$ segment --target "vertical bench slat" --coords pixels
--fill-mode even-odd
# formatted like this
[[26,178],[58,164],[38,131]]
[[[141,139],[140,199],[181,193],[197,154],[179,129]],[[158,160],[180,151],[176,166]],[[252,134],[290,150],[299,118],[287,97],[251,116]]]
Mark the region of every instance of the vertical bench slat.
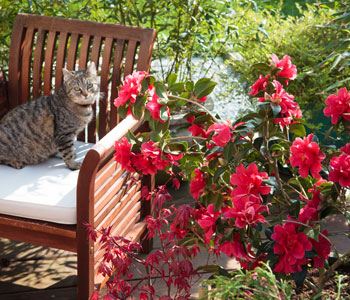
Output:
[[23,37],[25,33],[24,22],[24,18],[19,18],[15,23],[13,28],[11,40],[11,45],[9,57],[9,65],[8,88],[8,95],[12,101],[9,101],[9,109],[12,109],[17,106],[20,102],[21,89],[20,82],[20,68],[21,48]]
[[103,94],[103,98],[100,99],[99,108],[99,127],[98,129],[100,139],[107,134],[108,128],[108,108],[107,106],[108,84],[110,69],[110,63],[113,44],[113,38],[106,38],[105,40],[102,59],[101,76],[100,86],[100,90]]
[[117,96],[117,88],[120,84],[121,82],[122,62],[125,46],[125,40],[118,39],[117,42],[116,51],[115,49],[113,68],[111,84],[111,92],[110,101],[111,105],[110,118],[110,127],[113,128],[119,121],[119,117],[117,112],[117,108],[113,105],[114,100]]
[[80,52],[79,61],[79,70],[87,69],[86,68],[87,62],[89,54],[89,49],[91,36],[87,34],[84,34],[82,40]]
[[34,56],[33,75],[33,97],[36,98],[40,96],[41,92],[42,71],[43,55],[45,44],[46,35],[46,31],[41,29],[39,29],[37,34],[37,38],[35,48]]
[[93,40],[92,48],[91,53],[90,60],[94,62],[96,66],[97,69],[99,65],[100,50],[101,51],[102,40],[101,36],[95,36]]
[[67,60],[67,69],[70,70],[75,70],[75,64],[77,52],[77,49],[79,41],[79,34],[74,33],[72,34],[71,35],[70,42],[68,51]]
[[44,75],[44,85],[43,89],[44,95],[48,95],[51,94],[52,85],[52,81],[53,61],[55,48],[56,38],[56,32],[50,31],[48,37],[46,48],[45,56]]
[[[101,36],[95,36],[93,40],[91,53],[90,56],[90,60],[94,62],[96,66],[97,71],[98,70],[99,64],[99,60],[102,42],[102,40]],[[94,117],[90,123],[89,122],[88,129],[88,141],[92,143],[96,142],[96,120]],[[93,107],[94,115],[96,115],[96,104],[94,104]]]
[[21,85],[22,89],[21,100],[22,103],[26,102],[29,98],[30,88],[30,70],[31,60],[32,50],[34,35],[34,28],[28,28],[26,32],[25,38],[23,46],[22,64],[21,73],[22,73],[21,80]]
[[58,88],[61,87],[63,80],[63,76],[62,69],[64,68],[65,64],[65,57],[67,44],[68,38],[68,33],[66,32],[61,32],[59,38],[58,46],[57,50],[56,63],[55,82],[55,90],[57,91]]
[[127,75],[132,73],[133,72],[135,56],[136,51],[137,47],[137,42],[133,40],[130,40],[128,44],[125,62],[124,71],[124,77]]
[[153,46],[153,41],[155,40],[156,32],[154,31],[152,32],[145,32],[144,35],[144,42],[140,44],[140,47],[138,55],[137,68],[138,71],[147,70],[150,64],[152,56]]

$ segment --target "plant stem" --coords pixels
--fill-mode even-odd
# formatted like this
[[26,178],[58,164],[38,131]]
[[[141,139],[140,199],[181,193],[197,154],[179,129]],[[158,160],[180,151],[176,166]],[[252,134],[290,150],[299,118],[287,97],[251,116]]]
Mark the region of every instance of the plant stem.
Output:
[[304,281],[307,286],[312,290],[314,295],[319,294],[322,290],[320,288],[310,281],[306,279],[304,280],[306,281]]
[[173,100],[169,99],[169,101],[173,101],[180,100],[188,102],[193,104],[199,107],[208,114],[209,114],[212,119],[216,122],[220,122],[209,110],[202,105],[197,102],[197,101],[181,97],[180,96],[168,95],[170,97],[175,99],[177,100]]
[[329,268],[327,271],[322,274],[320,274],[320,276],[318,280],[318,285],[321,290],[323,289],[326,282],[333,274],[336,269],[343,264],[348,261],[349,261],[350,257],[350,250],[349,250],[335,261]]
[[277,159],[276,161],[275,159],[273,165],[275,173],[275,177],[281,191],[283,197],[287,204],[290,205],[291,203],[291,201],[288,195],[284,190],[282,181],[280,177],[277,163]]
[[181,136],[179,137],[174,137],[167,139],[170,141],[182,140],[192,138],[190,139],[206,140],[207,140],[206,138],[195,136]]

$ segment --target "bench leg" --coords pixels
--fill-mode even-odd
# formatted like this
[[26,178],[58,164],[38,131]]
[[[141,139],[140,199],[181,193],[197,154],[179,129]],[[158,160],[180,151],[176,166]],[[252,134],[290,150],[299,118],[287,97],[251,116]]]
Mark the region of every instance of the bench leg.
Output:
[[85,240],[79,239],[78,237],[78,243],[77,260],[78,264],[77,277],[77,300],[88,300],[94,291],[95,290],[94,279],[94,259],[93,242],[85,237]]

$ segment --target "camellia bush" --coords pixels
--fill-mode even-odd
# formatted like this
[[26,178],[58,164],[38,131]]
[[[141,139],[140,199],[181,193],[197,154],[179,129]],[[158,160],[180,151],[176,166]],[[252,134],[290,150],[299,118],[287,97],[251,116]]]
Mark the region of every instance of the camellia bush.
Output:
[[[340,255],[323,226],[329,215],[340,214],[350,221],[347,198],[347,190],[350,186],[350,144],[346,143],[339,149],[332,145],[320,144],[316,135],[309,132],[301,111],[293,96],[287,92],[288,84],[297,77],[297,70],[287,55],[280,59],[272,53],[270,65],[261,63],[253,67],[261,69],[261,75],[251,87],[249,93],[258,104],[258,110],[245,116],[233,123],[214,115],[203,105],[216,83],[206,78],[193,82],[177,82],[177,75],[171,75],[166,83],[157,82],[155,78],[144,72],[136,72],[126,77],[114,103],[122,117],[131,114],[137,119],[143,118],[149,123],[150,131],[136,136],[131,133],[115,143],[115,159],[125,170],[143,175],[153,175],[163,169],[170,175],[167,182],[152,191],[142,190],[143,197],[152,202],[154,214],[146,217],[149,238],[160,236],[161,248],[142,259],[137,255],[141,245],[110,234],[110,228],[98,230],[88,226],[90,237],[101,243],[105,253],[98,270],[105,276],[115,275],[108,284],[105,296],[95,291],[91,299],[126,299],[132,295],[139,295],[140,299],[189,299],[193,282],[200,280],[200,271],[208,271],[221,276],[227,274],[220,266],[203,265],[195,269],[193,261],[201,249],[205,248],[210,255],[234,257],[247,272],[267,265],[280,283],[295,281],[296,285],[306,284],[315,295],[321,293],[326,282],[340,265],[349,260],[350,251]],[[337,93],[328,97],[325,104],[324,113],[334,125],[329,131],[347,131],[350,118],[350,92],[342,87]],[[188,136],[172,136],[169,129],[171,114],[176,108],[184,106],[191,103],[191,111],[185,115],[188,125]],[[179,188],[180,180],[188,181],[194,203],[177,207],[167,204],[171,197],[167,190],[168,183]],[[154,290],[154,280],[163,281],[165,288],[164,294],[160,295]],[[318,268],[318,280],[314,283],[307,278],[311,268]],[[138,280],[135,269],[144,268],[144,275]],[[253,286],[241,291],[242,295],[252,294]],[[279,299],[287,299],[286,293],[277,293]],[[262,292],[268,297],[269,288]]]

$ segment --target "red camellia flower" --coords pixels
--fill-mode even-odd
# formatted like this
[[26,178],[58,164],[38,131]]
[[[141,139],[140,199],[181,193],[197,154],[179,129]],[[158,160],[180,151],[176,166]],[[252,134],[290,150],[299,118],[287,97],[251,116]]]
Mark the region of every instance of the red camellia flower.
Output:
[[214,124],[209,127],[207,132],[209,133],[214,132],[213,138],[212,139],[214,143],[218,146],[225,147],[227,143],[231,140],[232,135],[230,126],[226,123],[218,123]]
[[[325,260],[327,260],[330,254],[331,250],[331,245],[329,241],[325,238],[323,236],[319,235],[318,239],[318,243],[316,240],[312,239],[311,240],[312,245],[318,255],[313,257],[314,267],[319,267],[323,268]],[[321,232],[323,235],[328,236],[328,232],[329,231],[325,230]]]
[[188,128],[188,131],[192,132],[192,135],[195,136],[200,136],[204,138],[206,138],[210,135],[209,134],[205,129],[205,127],[201,124],[194,124],[195,116],[190,116],[187,120],[188,124],[189,123],[193,125]]
[[350,120],[350,91],[349,94],[347,90],[344,86],[344,88],[340,88],[337,95],[333,94],[329,95],[324,103],[328,106],[324,108],[324,112],[325,116],[331,116],[331,120],[332,124],[336,124],[337,123],[339,118],[342,117],[346,120]]
[[223,214],[226,218],[235,218],[235,225],[239,228],[243,228],[247,225],[255,226],[259,223],[265,223],[266,221],[264,217],[260,213],[266,210],[265,206],[261,205],[258,197],[254,195],[250,196],[244,195],[246,196],[239,197],[239,196],[232,199],[233,207],[225,210]]
[[207,96],[197,99],[196,100],[200,102],[205,102],[207,100]]
[[290,56],[286,55],[280,60],[278,58],[275,54],[271,54],[272,62],[271,60],[271,65],[276,68],[280,68],[282,70],[276,74],[278,75],[278,76],[287,78],[293,80],[296,78],[297,71],[296,66],[291,63],[291,59]]
[[195,176],[193,180],[191,181],[190,186],[190,192],[192,195],[194,199],[198,199],[199,197],[203,192],[206,185],[206,181],[203,173],[197,168],[195,170]]
[[116,141],[114,147],[115,151],[114,158],[117,162],[121,164],[122,168],[130,172],[134,172],[135,171],[132,166],[131,161],[133,154],[131,151],[132,146],[128,141],[126,137],[123,137],[120,141]]
[[265,91],[267,87],[268,83],[268,78],[269,80],[270,75],[268,75],[264,78],[265,77],[261,74],[260,73],[259,79],[250,87],[251,91],[252,92],[249,92],[250,95],[255,96],[258,92],[263,91]]
[[238,260],[242,258],[247,258],[248,256],[247,252],[243,243],[241,242],[240,235],[237,231],[233,236],[233,241],[226,241],[218,246],[218,250],[221,252],[225,253],[229,258],[234,257]]
[[[159,98],[156,93],[155,90],[154,85],[150,86],[148,92],[151,97],[151,101],[150,101],[146,104],[146,108],[149,110],[151,115],[153,119],[158,120],[162,123],[164,123],[168,120],[163,120],[160,116],[160,112],[163,105],[159,104],[158,101]],[[170,115],[170,111],[169,107],[166,107],[167,116],[169,119]]]
[[344,154],[342,154],[338,157],[333,157],[331,160],[329,165],[332,167],[332,171],[329,174],[329,180],[335,182],[339,182],[339,184],[343,187],[350,187],[350,155]]
[[258,172],[258,169],[255,163],[252,163],[245,169],[243,164],[240,164],[236,169],[236,174],[232,174],[230,178],[230,184],[238,186],[232,191],[232,196],[251,195],[256,195],[260,194],[265,195],[269,194],[271,189],[270,187],[266,186],[262,183],[263,179],[267,179],[269,175],[265,172]]
[[348,155],[350,155],[350,143],[347,143],[346,145],[340,148],[341,151]]
[[296,102],[294,102],[294,96],[288,94],[283,88],[280,82],[274,80],[273,83],[276,89],[274,94],[270,97],[271,102],[275,104],[278,104],[281,108],[281,118],[276,118],[274,121],[275,124],[280,124],[282,127],[286,125],[290,125],[292,122],[293,118],[301,118],[302,116],[301,110]]
[[312,221],[317,221],[318,219],[318,215],[321,210],[321,205],[320,205],[322,200],[321,197],[321,190],[317,189],[313,189],[312,192],[313,196],[311,200],[303,199],[303,200],[307,202],[305,206],[300,210],[298,218],[298,221],[304,224],[306,224]]
[[309,134],[308,136],[303,139],[299,138],[296,138],[292,145],[290,149],[292,154],[290,157],[290,161],[293,167],[299,167],[299,172],[302,177],[306,178],[310,171],[312,176],[317,179],[321,179],[319,173],[322,169],[321,162],[325,157],[325,153],[321,152],[318,143],[312,142],[313,134]]
[[136,153],[132,158],[132,164],[137,170],[146,175],[152,175],[156,174],[157,170],[156,166],[152,162],[152,158],[146,156],[141,153]]
[[137,97],[141,90],[142,89],[141,84],[142,80],[146,77],[146,72],[142,71],[138,71],[126,76],[126,77],[116,99],[115,98],[114,105],[117,107],[124,105],[129,99],[131,104],[135,102]]
[[302,232],[297,233],[294,224],[286,223],[282,226],[277,224],[274,228],[274,232],[270,238],[277,242],[274,246],[274,253],[280,255],[279,261],[275,266],[274,271],[280,273],[282,272],[287,274],[294,273],[302,271],[301,266],[307,263],[307,259],[305,257],[305,251],[308,251],[312,249],[312,243],[309,241],[307,236]]

